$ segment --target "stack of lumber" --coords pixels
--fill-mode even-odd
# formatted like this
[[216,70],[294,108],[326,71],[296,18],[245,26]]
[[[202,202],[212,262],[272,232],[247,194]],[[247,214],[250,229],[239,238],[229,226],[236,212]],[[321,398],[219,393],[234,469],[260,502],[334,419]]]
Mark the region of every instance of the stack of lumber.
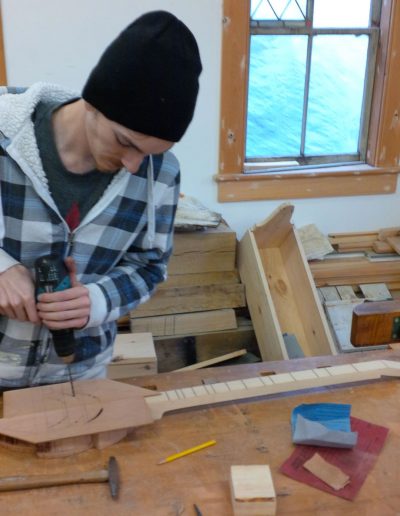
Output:
[[149,301],[136,308],[131,314],[131,331],[143,331],[144,326],[155,335],[166,335],[176,334],[178,328],[178,334],[190,333],[191,323],[195,328],[219,325],[219,318],[226,320],[225,324],[232,328],[232,321],[228,322],[231,309],[244,306],[244,288],[239,279],[235,264],[236,254],[236,234],[224,223],[220,223],[217,228],[210,228],[200,231],[176,233],[174,237],[174,250],[168,266],[168,279],[158,287],[157,291]]
[[339,233],[329,234],[328,237],[331,244],[338,252],[373,251],[376,253],[388,253],[395,252],[400,254],[400,227],[388,227],[374,231]]
[[[176,232],[174,238],[174,250],[168,266],[168,280],[160,285],[149,301],[138,307],[130,313],[129,328],[131,332],[151,332],[155,342],[165,339],[173,339],[196,335],[236,330],[238,325],[235,310],[246,306],[244,288],[236,268],[236,234],[224,221],[216,227],[199,231]],[[212,357],[203,355],[204,360]]]
[[335,258],[326,260],[314,261],[309,262],[310,267],[315,283],[317,287],[344,285],[356,285],[368,283],[385,283],[391,289],[400,289],[400,260],[388,261],[370,261],[366,255],[354,258]]
[[360,284],[384,283],[391,289],[400,289],[400,227],[388,227],[373,231],[328,234],[328,238],[331,244],[337,252],[319,261],[309,260],[310,269],[317,287],[344,285],[351,285],[356,286]]

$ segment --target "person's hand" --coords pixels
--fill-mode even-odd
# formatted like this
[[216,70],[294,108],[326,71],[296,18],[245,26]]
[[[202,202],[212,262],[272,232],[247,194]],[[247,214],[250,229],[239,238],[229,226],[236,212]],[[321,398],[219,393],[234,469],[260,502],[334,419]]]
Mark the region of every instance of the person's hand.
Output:
[[65,262],[70,274],[71,288],[56,292],[40,294],[38,297],[37,310],[42,323],[51,330],[57,330],[71,328],[79,329],[85,326],[89,320],[90,312],[90,301],[89,292],[87,288],[77,280],[75,263],[72,257],[67,257]]
[[11,319],[15,319],[24,322],[29,321],[36,324],[40,322],[36,307],[35,292],[33,279],[29,270],[20,264],[16,264],[0,274],[0,315],[4,315]]

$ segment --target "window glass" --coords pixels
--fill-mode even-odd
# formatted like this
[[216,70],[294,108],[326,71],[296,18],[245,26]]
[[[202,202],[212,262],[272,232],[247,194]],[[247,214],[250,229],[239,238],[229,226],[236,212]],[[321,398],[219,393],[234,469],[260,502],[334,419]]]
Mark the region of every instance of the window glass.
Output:
[[291,36],[283,35],[276,36],[254,35],[251,38],[249,78],[249,85],[246,148],[246,158],[253,158],[262,156],[277,157],[298,155],[300,148],[305,77],[305,69],[307,46],[307,37],[296,35]]
[[368,40],[367,36],[340,35],[314,36],[313,43],[307,121],[305,155],[312,155],[357,153],[365,74]]
[[306,11],[306,0],[251,0],[251,18],[254,20],[304,20]]
[[314,0],[314,15],[313,24],[315,28],[340,27],[365,28],[369,26],[369,20],[371,5],[371,0]]

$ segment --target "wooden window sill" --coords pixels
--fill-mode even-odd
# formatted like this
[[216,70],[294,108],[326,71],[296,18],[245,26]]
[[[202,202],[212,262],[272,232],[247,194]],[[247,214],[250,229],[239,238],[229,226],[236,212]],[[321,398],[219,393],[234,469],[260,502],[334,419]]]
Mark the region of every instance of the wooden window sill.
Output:
[[344,166],[309,169],[297,172],[283,173],[270,172],[266,173],[249,174],[239,173],[235,174],[223,173],[217,175],[215,179],[218,184],[218,202],[227,202],[306,198],[390,194],[396,192],[397,176],[400,172],[400,167],[375,167],[357,164]]

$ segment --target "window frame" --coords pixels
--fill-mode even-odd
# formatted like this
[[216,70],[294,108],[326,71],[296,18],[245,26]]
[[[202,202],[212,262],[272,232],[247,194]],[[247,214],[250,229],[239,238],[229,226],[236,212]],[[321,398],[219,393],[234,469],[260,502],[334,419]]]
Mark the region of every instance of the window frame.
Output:
[[245,152],[248,62],[250,35],[250,0],[223,0],[222,66],[221,75],[221,103],[219,169],[215,178],[218,185],[218,201],[225,202],[270,199],[283,199],[354,195],[389,194],[396,192],[397,176],[400,171],[400,123],[399,119],[400,103],[400,30],[396,31],[396,27],[400,28],[400,3],[393,0],[382,2],[381,22],[371,107],[365,163],[345,165],[299,168],[299,171],[284,172],[280,170],[252,174],[245,170]]

